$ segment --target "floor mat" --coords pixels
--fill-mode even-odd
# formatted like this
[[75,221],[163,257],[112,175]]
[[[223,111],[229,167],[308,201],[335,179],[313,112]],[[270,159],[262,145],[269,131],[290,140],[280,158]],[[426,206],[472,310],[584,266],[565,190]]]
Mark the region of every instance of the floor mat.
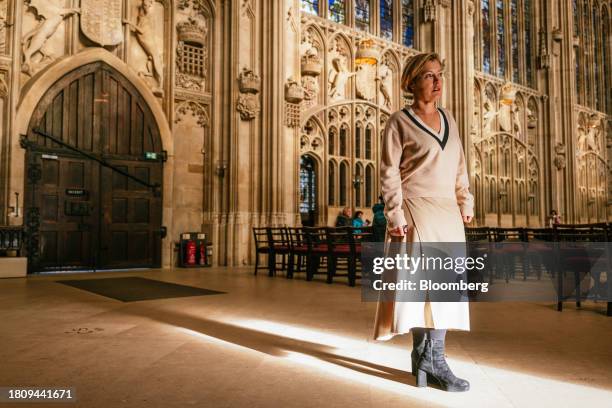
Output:
[[139,277],[123,277],[119,278],[107,278],[93,279],[71,280],[58,280],[56,282],[94,293],[125,302],[196,296],[224,294],[224,292],[177,284]]

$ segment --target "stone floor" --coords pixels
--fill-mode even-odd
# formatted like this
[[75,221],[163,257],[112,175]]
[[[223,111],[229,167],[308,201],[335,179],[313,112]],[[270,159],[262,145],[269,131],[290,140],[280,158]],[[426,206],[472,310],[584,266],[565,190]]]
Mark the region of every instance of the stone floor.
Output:
[[76,275],[52,275],[0,280],[0,386],[75,387],[78,402],[50,406],[87,407],[386,407],[541,407],[610,406],[612,399],[612,318],[606,318],[604,303],[585,303],[580,311],[569,302],[562,313],[556,312],[552,304],[518,303],[475,303],[471,305],[472,332],[451,332],[447,339],[448,360],[457,375],[471,380],[472,388],[469,393],[453,394],[432,388],[416,389],[409,365],[410,336],[400,336],[386,343],[370,340],[375,304],[360,302],[360,290],[338,283],[331,285],[281,277],[253,276],[250,269],[156,270],[81,274],[78,278],[95,278],[107,276],[140,276],[227,292],[219,295],[124,303],[54,282],[60,279],[73,279]]

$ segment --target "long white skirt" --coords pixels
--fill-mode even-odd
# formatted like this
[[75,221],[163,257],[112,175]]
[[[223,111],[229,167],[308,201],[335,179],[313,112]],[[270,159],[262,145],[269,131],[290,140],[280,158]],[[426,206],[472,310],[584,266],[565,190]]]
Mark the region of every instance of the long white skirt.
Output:
[[[470,330],[469,302],[412,302],[384,301],[380,300],[377,305],[377,311],[375,321],[374,338],[378,340],[387,340],[396,335],[407,333],[414,327],[442,329]],[[420,197],[404,199],[403,209],[409,228],[408,234],[402,239],[398,238],[391,238],[387,233],[387,241],[396,242],[465,242],[465,231],[460,211],[455,199],[444,198]]]

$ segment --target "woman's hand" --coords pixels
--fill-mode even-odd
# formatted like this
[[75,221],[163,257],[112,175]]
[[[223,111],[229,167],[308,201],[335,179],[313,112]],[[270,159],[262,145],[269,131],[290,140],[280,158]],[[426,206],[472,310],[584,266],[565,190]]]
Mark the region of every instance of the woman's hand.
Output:
[[405,226],[403,227],[397,227],[393,229],[390,229],[388,230],[390,235],[396,237],[402,237],[405,235],[404,230]]
[[472,221],[473,217],[474,216],[467,216],[463,215],[462,217],[463,221],[465,224],[469,224]]

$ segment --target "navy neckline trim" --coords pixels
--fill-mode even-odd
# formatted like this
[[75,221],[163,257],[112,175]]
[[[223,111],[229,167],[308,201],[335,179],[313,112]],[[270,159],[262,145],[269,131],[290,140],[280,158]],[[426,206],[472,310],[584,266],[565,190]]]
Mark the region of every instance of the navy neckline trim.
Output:
[[420,129],[424,131],[436,140],[440,145],[443,151],[448,140],[449,132],[449,125],[446,116],[442,110],[438,108],[437,109],[441,114],[444,121],[445,129],[443,139],[441,140],[434,134],[430,130],[425,127],[411,114],[407,108],[403,108],[402,110]]

